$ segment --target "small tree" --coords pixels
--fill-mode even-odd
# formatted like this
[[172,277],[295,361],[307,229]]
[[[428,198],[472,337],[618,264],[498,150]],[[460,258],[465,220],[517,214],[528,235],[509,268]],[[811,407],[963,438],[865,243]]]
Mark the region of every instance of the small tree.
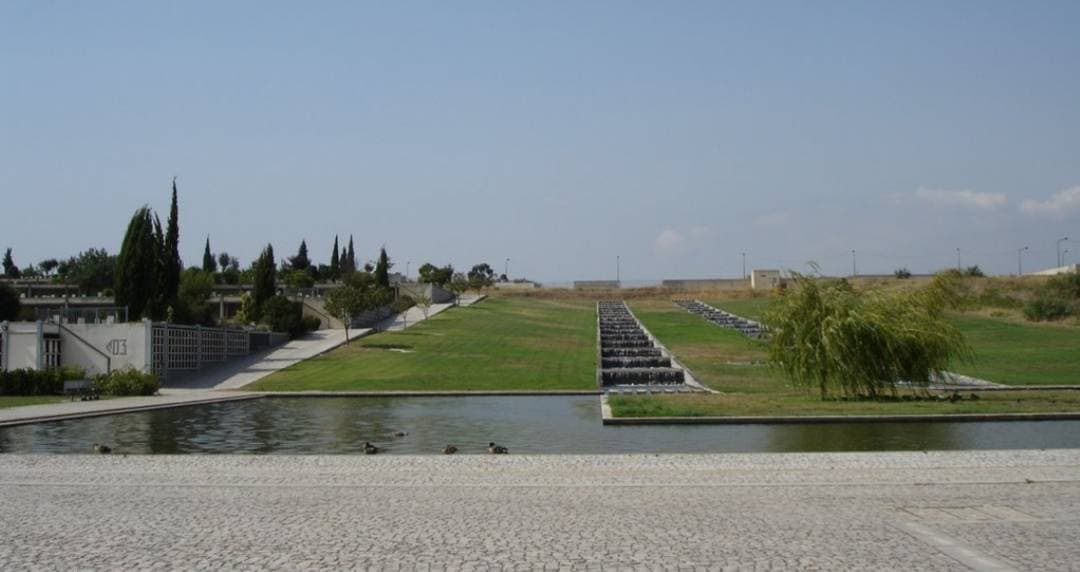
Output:
[[355,272],[345,277],[345,283],[340,287],[328,292],[325,298],[325,307],[330,315],[340,318],[345,325],[347,341],[349,337],[349,331],[353,317],[366,311],[374,309],[386,304],[388,291],[378,287],[370,274]]
[[944,318],[945,309],[957,303],[956,288],[947,277],[939,277],[929,287],[911,292],[875,292],[859,294],[845,281],[830,280],[795,274],[793,286],[775,300],[765,312],[764,320],[771,334],[769,353],[771,362],[797,386],[817,387],[823,399],[831,395],[879,397],[884,392],[895,392],[896,383],[903,381],[925,386],[954,360],[967,358],[971,353],[961,333]]
[[481,263],[472,267],[468,274],[468,280],[470,288],[476,290],[478,294],[484,287],[489,287],[494,283],[495,273],[493,269],[486,263]]
[[353,237],[350,235],[348,246],[347,246],[340,262],[340,271],[341,277],[345,277],[357,271],[354,246],[353,243]]
[[16,264],[14,263],[11,248],[7,248],[2,263],[4,276],[7,278],[16,279],[20,277],[20,271]]
[[184,324],[194,324],[209,325],[213,323],[211,307],[209,301],[213,291],[214,283],[213,275],[198,268],[189,268],[182,273],[178,293],[175,315],[178,322]]
[[339,280],[341,274],[340,257],[339,251],[338,236],[335,235],[331,258],[328,278],[333,281]]
[[59,266],[59,261],[54,258],[50,258],[40,262],[38,266],[43,273],[47,276],[52,274]]
[[253,266],[252,313],[250,318],[257,321],[262,317],[263,304],[270,298],[276,294],[276,266],[272,244],[268,244],[262,252]]
[[380,254],[374,270],[374,277],[377,284],[384,288],[389,288],[390,284],[389,279],[389,271],[392,265],[384,247],[380,248]]
[[454,295],[454,303],[456,306],[459,302],[460,295],[469,289],[470,284],[466,276],[460,273],[455,273],[447,286]]
[[894,271],[894,277],[898,279],[907,279],[911,278],[911,273],[905,266]]
[[453,280],[454,270],[452,265],[447,265],[443,267],[437,267],[430,263],[426,263],[419,268],[418,272],[419,276],[418,281],[421,283],[429,283],[441,287],[446,287]]
[[431,287],[421,285],[414,293],[415,295],[414,300],[415,304],[421,311],[426,320],[429,316],[430,310],[433,304]]
[[302,240],[298,250],[297,254],[289,259],[290,266],[293,270],[306,271],[312,265],[308,256],[308,249],[306,244],[306,240]]

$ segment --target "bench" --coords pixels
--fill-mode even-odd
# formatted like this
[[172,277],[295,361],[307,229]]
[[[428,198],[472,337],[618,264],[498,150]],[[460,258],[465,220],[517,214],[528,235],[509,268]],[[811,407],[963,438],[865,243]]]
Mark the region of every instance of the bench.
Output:
[[92,380],[70,380],[64,382],[63,390],[65,395],[70,396],[73,402],[77,396],[83,401],[99,399],[99,395],[96,387]]

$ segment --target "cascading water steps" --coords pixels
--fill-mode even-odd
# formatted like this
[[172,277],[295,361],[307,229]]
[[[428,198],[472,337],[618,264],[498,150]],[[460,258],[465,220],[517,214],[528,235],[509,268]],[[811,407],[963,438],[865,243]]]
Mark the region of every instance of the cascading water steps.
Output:
[[607,393],[675,393],[707,391],[645,330],[623,301],[604,301],[597,304],[599,337],[598,374],[598,383]]
[[758,338],[763,337],[766,331],[765,327],[758,322],[744,318],[716,308],[697,300],[675,300],[675,304],[720,326],[738,330],[747,337]]

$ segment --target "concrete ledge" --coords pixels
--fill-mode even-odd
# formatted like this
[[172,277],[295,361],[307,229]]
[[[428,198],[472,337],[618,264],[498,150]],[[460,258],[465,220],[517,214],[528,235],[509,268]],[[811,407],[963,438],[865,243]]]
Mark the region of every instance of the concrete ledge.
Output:
[[183,401],[172,401],[156,404],[129,406],[119,406],[115,408],[76,412],[61,414],[36,416],[0,421],[0,428],[39,423],[114,415],[137,412],[219,403],[237,401],[243,401],[262,398],[261,394],[247,393],[242,395],[232,395],[202,399],[195,399]]
[[690,417],[618,417],[610,416],[610,407],[605,407],[606,403],[602,407],[604,425],[720,425],[743,424],[824,424],[847,423],[894,423],[927,422],[952,423],[959,422],[1080,420],[1080,412],[1034,413],[965,414],[886,415],[839,415],[795,416],[732,416],[728,417],[712,416]]
[[295,398],[310,397],[314,398],[327,397],[466,397],[489,396],[578,396],[603,395],[603,391],[597,390],[491,390],[489,391],[299,391],[291,392],[287,391],[259,392],[259,396],[278,398]]

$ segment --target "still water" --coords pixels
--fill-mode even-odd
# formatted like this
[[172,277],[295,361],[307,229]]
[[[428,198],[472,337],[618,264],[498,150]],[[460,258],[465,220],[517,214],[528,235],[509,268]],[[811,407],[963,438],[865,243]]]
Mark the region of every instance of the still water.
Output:
[[649,426],[602,426],[597,396],[548,396],[542,397],[306,398],[272,398],[124,414],[0,429],[0,453],[87,453],[93,443],[109,444],[119,453],[146,454],[227,453],[278,454],[359,454],[365,440],[376,444],[389,454],[438,454],[447,443],[457,446],[461,453],[485,453],[489,440],[507,446],[511,453],[556,454],[770,452],[1048,448],[1080,448],[1080,421],[860,424]]

